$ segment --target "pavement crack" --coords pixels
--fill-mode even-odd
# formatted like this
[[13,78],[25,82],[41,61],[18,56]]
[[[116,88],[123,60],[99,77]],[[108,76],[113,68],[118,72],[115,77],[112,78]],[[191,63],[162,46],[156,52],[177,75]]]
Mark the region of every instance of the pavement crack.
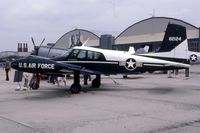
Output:
[[32,126],[25,123],[14,120],[3,116],[0,116],[0,118],[14,123],[27,128],[40,133],[46,133],[44,132],[39,130],[33,127]]
[[177,129],[178,129],[189,126],[193,126],[193,124],[200,123],[200,119],[196,120],[195,120],[187,122],[178,123],[173,125],[167,126],[160,128],[149,131],[143,132],[146,133],[154,133],[159,132],[157,133],[161,132],[166,131]]

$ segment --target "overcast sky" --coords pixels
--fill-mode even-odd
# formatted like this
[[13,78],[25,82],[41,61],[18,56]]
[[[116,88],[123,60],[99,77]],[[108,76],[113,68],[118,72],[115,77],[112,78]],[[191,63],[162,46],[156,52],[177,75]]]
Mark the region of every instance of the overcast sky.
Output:
[[18,42],[27,42],[29,46],[29,49],[32,49],[31,37],[34,36],[35,42],[39,44],[45,36],[46,39],[44,43],[55,43],[63,34],[76,28],[84,29],[92,31],[99,31],[105,33],[119,33],[126,29],[129,26],[137,22],[153,16],[153,10],[155,10],[155,17],[169,17],[181,19],[194,25],[200,28],[200,1],[198,0],[0,0],[0,51],[11,50],[16,51]]

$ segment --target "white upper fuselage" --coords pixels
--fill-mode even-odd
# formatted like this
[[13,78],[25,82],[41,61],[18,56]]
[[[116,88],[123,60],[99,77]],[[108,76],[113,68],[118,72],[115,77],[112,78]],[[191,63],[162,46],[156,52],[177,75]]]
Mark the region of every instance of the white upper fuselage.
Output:
[[105,57],[107,62],[108,61],[115,61],[124,62],[131,58],[135,60],[137,64],[138,63],[144,63],[149,64],[147,63],[158,64],[173,65],[177,66],[175,65],[180,65],[184,67],[187,67],[187,69],[190,65],[182,63],[178,63],[173,61],[167,61],[165,60],[152,58],[140,56],[141,55],[132,55],[129,53],[124,51],[108,50],[96,48],[83,46],[84,47],[75,47],[72,49],[79,49],[93,51],[99,52],[103,54]]

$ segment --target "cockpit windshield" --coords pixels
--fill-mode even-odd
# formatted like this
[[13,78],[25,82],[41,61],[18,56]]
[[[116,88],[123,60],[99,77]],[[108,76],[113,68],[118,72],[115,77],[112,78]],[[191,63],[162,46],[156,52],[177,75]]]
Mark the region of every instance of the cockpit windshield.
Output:
[[63,56],[67,57],[71,52],[72,50],[73,49],[69,49]]

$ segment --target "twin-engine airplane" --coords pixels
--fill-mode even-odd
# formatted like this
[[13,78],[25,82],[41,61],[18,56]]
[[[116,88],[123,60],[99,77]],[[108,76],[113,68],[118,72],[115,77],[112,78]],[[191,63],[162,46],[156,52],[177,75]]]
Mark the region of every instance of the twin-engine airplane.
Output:
[[73,72],[74,76],[74,81],[69,90],[73,93],[79,93],[81,89],[80,80],[80,74],[82,73],[93,74],[97,76],[92,82],[92,87],[100,87],[101,83],[101,74],[107,75],[116,74],[136,74],[141,73],[147,71],[166,70],[183,69],[189,69],[189,61],[187,58],[188,56],[184,54],[174,54],[173,50],[176,48],[176,50],[180,49],[183,53],[188,52],[181,48],[184,46],[188,47],[187,46],[186,31],[185,27],[173,24],[168,24],[168,26],[164,38],[162,46],[159,53],[138,55],[132,55],[127,52],[111,50],[105,50],[97,48],[87,47],[83,46],[79,47],[75,47],[70,50],[63,56],[51,59],[35,56],[29,56],[25,58],[13,61],[11,65],[14,69],[25,72],[34,73],[38,73],[50,75],[63,74]]

